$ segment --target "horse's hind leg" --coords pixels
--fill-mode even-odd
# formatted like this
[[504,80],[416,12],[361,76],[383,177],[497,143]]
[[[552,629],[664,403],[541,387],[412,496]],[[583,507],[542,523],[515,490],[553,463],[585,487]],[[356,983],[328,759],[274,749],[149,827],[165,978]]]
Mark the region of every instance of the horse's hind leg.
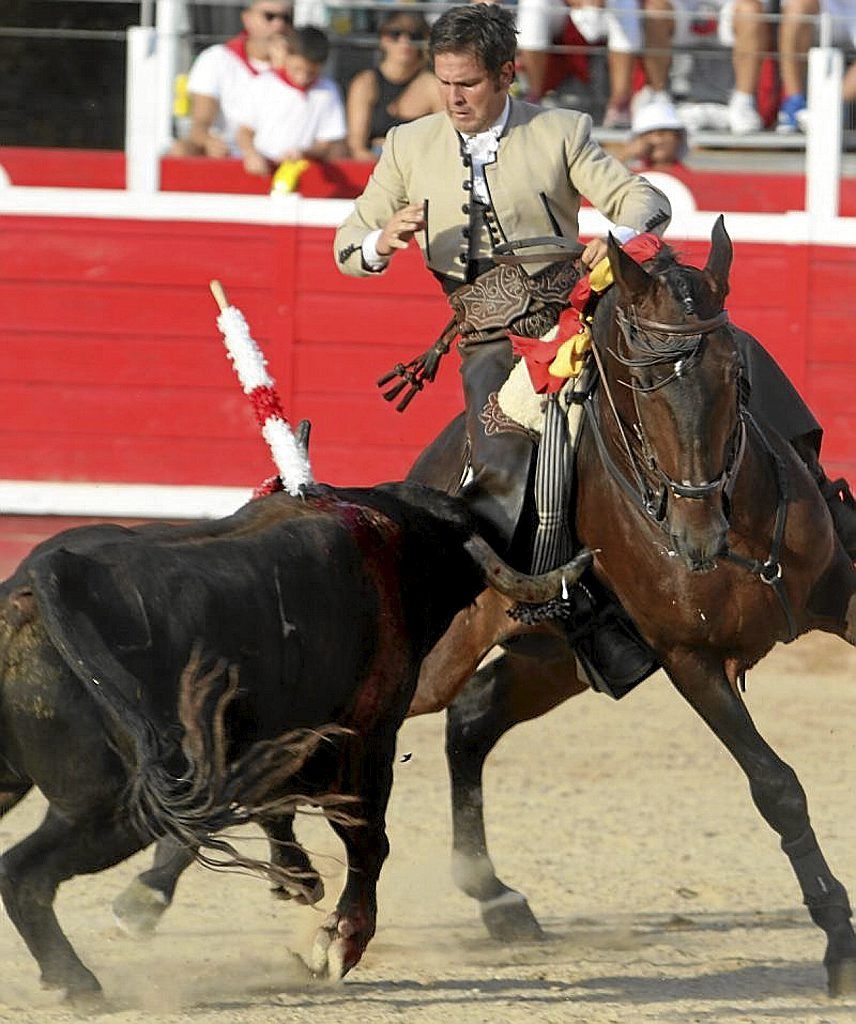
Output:
[[80,960],[61,929],[53,910],[54,897],[60,883],[76,875],[96,872],[114,865],[145,845],[130,825],[122,820],[86,819],[72,821],[49,809],[41,825],[29,836],[14,846],[0,858],[0,893],[7,912],[39,965],[43,984],[47,987],[63,989],[71,1002],[85,1002],[100,995],[100,986],[96,978]]
[[846,889],[833,875],[824,858],[810,823],[805,793],[793,769],[780,759],[759,734],[741,698],[730,686],[723,672],[701,663],[699,659],[687,657],[670,663],[668,671],[676,687],[722,741],[746,774],[754,802],[765,819],[781,838],[782,848],[789,857],[813,921],[827,934],[827,947],[824,959],[830,995],[856,992],[856,939],[850,922],[851,912]]
[[543,932],[524,895],[504,884],[497,876],[487,848],[483,808],[482,770],[486,758],[500,738],[517,723],[540,716],[587,686],[577,678],[575,659],[562,641],[544,635],[520,638],[505,654],[483,667],[472,678],[447,710],[446,749],[451,785],[453,833],[453,877],[457,887],[479,903],[482,919],[491,936],[501,941],[543,938]]

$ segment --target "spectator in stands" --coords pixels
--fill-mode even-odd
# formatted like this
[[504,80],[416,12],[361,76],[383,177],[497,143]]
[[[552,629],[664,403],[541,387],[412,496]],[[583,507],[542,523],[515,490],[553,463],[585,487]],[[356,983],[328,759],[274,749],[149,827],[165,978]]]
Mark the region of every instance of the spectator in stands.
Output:
[[672,44],[687,45],[691,38],[690,31],[693,22],[712,9],[718,12],[718,39],[721,44],[732,49],[732,63],[734,74],[734,87],[728,105],[728,124],[732,133],[742,135],[762,130],[762,121],[757,109],[756,97],[763,55],[771,46],[771,26],[762,18],[769,5],[769,0],[703,0],[681,0],[642,0],[645,15],[645,67],[647,79],[655,98],[668,97]]
[[324,31],[313,26],[305,26],[272,41],[270,49],[271,69],[255,78],[246,91],[237,142],[246,170],[251,174],[268,175],[283,161],[305,158],[323,160],[340,158],[346,155],[346,124],[344,110],[337,86],[328,78],[322,77],[322,71],[329,54],[329,43]]
[[384,15],[379,27],[380,60],[377,66],[360,72],[351,80],[347,96],[348,144],[351,156],[358,160],[375,160],[379,154],[385,135],[391,127],[442,109],[440,97],[434,76],[426,67],[425,49],[429,33],[429,26],[421,14],[395,10]]
[[242,12],[243,31],[225,44],[217,44],[202,51],[192,65],[187,84],[190,101],[190,124],[187,137],[176,141],[172,154],[180,156],[202,155],[217,158],[238,155],[236,140],[243,95],[249,84],[262,72],[269,68],[269,50],[271,39],[281,35],[292,24],[291,4],[278,0],[251,0]]
[[648,170],[666,169],[682,162],[687,152],[687,130],[671,101],[660,98],[637,107],[633,115],[631,130],[631,141],[625,158],[632,170],[638,173]]
[[[805,130],[806,108],[806,56],[816,37],[815,24],[809,19],[825,12],[833,17],[831,43],[853,49],[856,45],[856,0],[783,0],[779,39],[779,55],[782,86],[782,99],[778,116],[777,131],[788,133]],[[856,99],[856,63],[846,71],[842,88],[842,97],[847,103]]]
[[527,98],[536,102],[542,98],[548,59],[547,50],[561,33],[568,15],[586,42],[591,43],[606,41],[609,76],[609,95],[603,121],[604,127],[630,128],[630,101],[632,93],[632,77],[635,58],[642,48],[642,30],[637,0],[563,0],[570,9],[567,13],[556,7],[562,0],[518,0],[517,22],[520,65],[527,79],[529,91]]

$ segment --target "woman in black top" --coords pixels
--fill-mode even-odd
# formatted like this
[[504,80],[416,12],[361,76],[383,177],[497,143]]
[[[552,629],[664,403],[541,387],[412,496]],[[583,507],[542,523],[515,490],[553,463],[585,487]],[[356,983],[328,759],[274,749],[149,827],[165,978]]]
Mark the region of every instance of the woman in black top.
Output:
[[378,67],[358,73],[349,86],[347,100],[348,143],[352,159],[376,160],[385,136],[390,127],[442,109],[434,76],[425,67],[425,49],[429,28],[421,14],[397,11],[387,14],[380,25],[379,38],[381,57]]

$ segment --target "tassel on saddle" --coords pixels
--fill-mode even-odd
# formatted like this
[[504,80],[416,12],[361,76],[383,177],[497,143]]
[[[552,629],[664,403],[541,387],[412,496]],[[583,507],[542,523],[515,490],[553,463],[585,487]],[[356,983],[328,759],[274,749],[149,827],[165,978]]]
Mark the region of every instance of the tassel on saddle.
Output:
[[[555,325],[580,274],[578,259],[583,247],[558,237],[537,237],[503,244],[494,250],[493,258],[497,264],[471,284],[462,286],[448,297],[454,314],[436,342],[424,353],[405,364],[400,363],[378,380],[377,387],[383,388],[395,381],[383,394],[384,399],[391,402],[404,392],[395,409],[402,413],[418,392],[435,379],[440,362],[457,335],[467,344],[499,339],[508,331],[530,337],[540,337]],[[515,249],[548,245],[559,246],[558,250],[533,254],[516,254]],[[530,277],[522,268],[522,263],[551,261],[548,266]]]

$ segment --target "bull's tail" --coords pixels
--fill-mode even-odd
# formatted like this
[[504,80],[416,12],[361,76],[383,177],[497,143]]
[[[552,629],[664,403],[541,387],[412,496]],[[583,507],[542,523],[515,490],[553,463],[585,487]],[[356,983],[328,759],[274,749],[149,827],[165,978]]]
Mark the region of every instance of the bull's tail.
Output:
[[308,796],[292,789],[302,765],[324,744],[351,733],[349,729],[333,724],[317,729],[299,729],[256,744],[236,760],[229,762],[225,715],[239,691],[238,669],[222,660],[205,670],[200,650],[195,650],[181,676],[178,710],[184,733],[182,747],[188,768],[179,779],[169,773],[160,762],[152,762],[134,776],[130,806],[140,824],[155,829],[158,835],[167,834],[196,851],[197,859],[210,868],[243,868],[263,875],[276,884],[287,884],[291,890],[304,888],[303,875],[265,860],[250,858],[240,853],[222,834],[225,830],[259,817],[293,813],[302,805],[311,804],[323,810],[327,817],[350,825],[360,820],[354,815],[356,798],[339,794]]
[[[145,840],[154,840],[168,834],[200,853],[196,856],[210,866],[238,866],[258,871],[291,888],[299,888],[300,881],[269,863],[242,858],[227,841],[215,838],[218,831],[267,813],[283,813],[306,801],[299,793],[287,795],[288,783],[318,746],[347,731],[337,726],[288,733],[273,740],[257,743],[234,763],[228,763],[224,715],[237,690],[236,671],[219,664],[207,673],[202,672],[201,655],[195,651],[182,675],[179,697],[179,720],[186,730],[182,739],[179,729],[159,729],[142,709],[142,682],[118,661],[98,627],[97,601],[111,607],[112,627],[139,645],[148,626],[105,568],[93,560],[61,548],[31,567],[29,576],[48,638],[101,710],[112,743],[130,779],[128,806],[135,827]],[[311,802],[329,814],[348,821],[348,797],[312,797]]]

